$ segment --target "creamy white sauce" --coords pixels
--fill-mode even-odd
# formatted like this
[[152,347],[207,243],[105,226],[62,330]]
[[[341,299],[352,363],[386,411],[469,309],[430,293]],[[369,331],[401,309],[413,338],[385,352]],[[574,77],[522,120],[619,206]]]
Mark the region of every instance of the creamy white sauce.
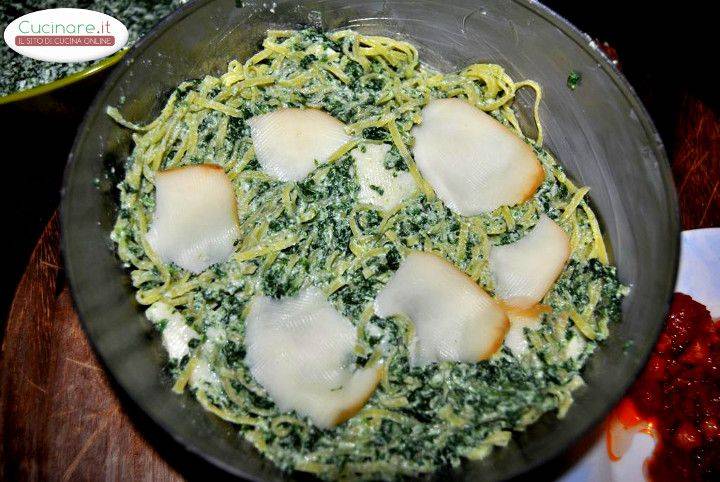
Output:
[[196,331],[186,324],[184,317],[169,305],[163,302],[156,302],[149,307],[146,311],[147,318],[154,323],[158,323],[167,322],[162,332],[162,343],[168,354],[168,357],[172,360],[179,360],[189,354],[190,350],[188,344],[192,339],[201,338]]
[[354,149],[351,154],[355,161],[357,175],[360,186],[358,198],[361,203],[373,205],[385,211],[389,211],[396,207],[406,198],[416,190],[416,185],[411,174],[403,171],[393,171],[384,167],[384,159],[390,149],[389,144],[365,144]]

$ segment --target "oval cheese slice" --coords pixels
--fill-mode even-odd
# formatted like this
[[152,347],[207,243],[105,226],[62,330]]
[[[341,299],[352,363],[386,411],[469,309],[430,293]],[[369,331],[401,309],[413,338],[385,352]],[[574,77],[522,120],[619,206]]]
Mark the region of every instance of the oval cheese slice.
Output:
[[414,323],[416,340],[410,351],[411,364],[416,367],[444,360],[474,362],[488,358],[494,354],[501,344],[508,328],[508,319],[503,309],[481,288],[470,278],[449,262],[434,254],[415,252],[405,258],[386,286],[380,291],[375,301],[375,313],[381,317],[404,315]]
[[264,171],[270,175],[283,181],[301,181],[319,164],[325,163],[341,146],[351,139],[346,133],[344,124],[323,111],[311,109],[283,108],[263,115],[255,116],[248,120],[251,130],[251,135],[257,159]]
[[355,161],[357,175],[360,186],[358,197],[360,202],[372,205],[386,211],[391,210],[397,206],[417,188],[410,172],[388,170],[384,165],[384,159],[390,149],[389,144],[363,144],[350,152]]
[[495,295],[511,307],[519,309],[528,309],[541,300],[561,273],[570,255],[570,247],[568,235],[552,220],[543,214],[535,226],[519,240],[511,244],[491,247],[489,258],[490,271],[495,285]]
[[262,385],[282,411],[294,410],[310,418],[315,425],[321,428],[329,428],[343,422],[359,411],[371,396],[379,380],[380,370],[376,367],[354,370],[356,330],[349,321],[338,313],[317,288],[312,287],[301,290],[296,296],[278,300],[267,297],[257,297],[253,300],[246,322],[246,361],[255,380]]
[[532,149],[509,129],[479,109],[460,99],[441,99],[430,101],[422,110],[422,123],[411,130],[415,138],[413,153],[418,169],[433,188],[440,199],[452,210],[462,215],[469,216],[491,211],[503,205],[515,205],[530,198],[544,179],[544,172]]
[[232,184],[221,167],[214,165],[197,165],[157,172],[155,176],[156,200],[152,220],[147,239],[153,249],[164,262],[173,262],[182,268],[194,273],[200,273],[213,264],[227,260],[234,250],[234,243],[239,235],[237,212],[237,203]]

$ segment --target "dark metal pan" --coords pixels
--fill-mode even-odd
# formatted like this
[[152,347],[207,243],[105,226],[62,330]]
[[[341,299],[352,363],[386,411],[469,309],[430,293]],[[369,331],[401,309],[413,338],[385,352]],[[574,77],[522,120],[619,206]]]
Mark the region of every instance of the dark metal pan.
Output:
[[[624,322],[612,327],[612,336],[594,355],[583,373],[588,385],[578,390],[575,403],[564,420],[548,414],[526,432],[515,436],[510,446],[446,476],[456,479],[489,480],[512,478],[556,457],[601,420],[637,376],[658,336],[673,288],[678,252],[679,217],[676,196],[663,146],[644,108],[627,82],[586,36],[551,11],[533,1],[350,0],[250,2],[230,0],[201,0],[183,7],[158,26],[121,61],[88,111],[68,160],[62,199],[63,254],[76,305],[90,340],[116,383],[144,413],[185,448],[229,472],[256,480],[277,480],[284,477],[238,436],[234,428],[204,411],[188,397],[175,396],[162,372],[163,356],[158,340],[148,336],[149,327],[133,297],[128,276],[111,250],[109,235],[117,211],[115,185],[131,146],[130,134],[105,115],[105,106],[118,106],[126,117],[141,124],[156,116],[173,87],[184,80],[222,72],[231,58],[245,59],[257,49],[266,29],[314,24],[327,29],[350,27],[366,33],[400,36],[413,42],[428,65],[450,71],[479,60],[503,64],[513,77],[538,80],[545,92],[541,113],[544,122],[546,143],[578,182],[591,187],[592,201],[601,218],[622,280],[633,288],[623,306]],[[572,69],[583,73],[582,85],[574,91],[567,88],[566,79]],[[531,99],[521,98],[518,107],[523,110]]]

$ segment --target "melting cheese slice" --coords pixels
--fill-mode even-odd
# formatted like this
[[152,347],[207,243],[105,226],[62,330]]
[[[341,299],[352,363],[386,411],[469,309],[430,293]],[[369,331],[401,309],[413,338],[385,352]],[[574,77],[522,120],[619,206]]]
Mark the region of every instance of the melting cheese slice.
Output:
[[560,274],[570,256],[570,247],[568,235],[552,220],[543,214],[533,229],[522,238],[514,243],[490,248],[489,265],[495,285],[495,294],[509,306],[518,309],[530,308],[541,300]]
[[172,169],[156,173],[155,180],[156,195],[155,208],[147,239],[153,249],[164,262],[173,262],[182,268],[194,273],[200,273],[213,264],[227,260],[234,250],[234,243],[239,235],[236,199],[232,184],[221,167],[214,165],[198,165]]
[[301,290],[296,296],[278,300],[267,297],[258,297],[253,300],[246,322],[246,360],[252,375],[266,390],[282,411],[292,410],[309,417],[315,425],[321,428],[329,428],[343,422],[359,411],[371,396],[379,380],[380,370],[376,367],[353,370],[356,330],[349,321],[338,313],[317,288],[312,287]]
[[503,309],[488,294],[466,275],[449,262],[433,254],[415,252],[406,257],[388,283],[377,296],[375,302],[375,313],[381,317],[403,315],[409,318],[415,326],[416,342],[410,348],[412,366],[421,366],[444,360],[474,362],[488,358],[494,354],[501,344],[508,328],[508,319]]
[[384,160],[391,147],[387,144],[365,144],[352,150],[351,154],[355,161],[356,170],[360,186],[358,197],[360,202],[375,206],[385,211],[391,210],[397,206],[417,188],[412,176],[407,172],[388,170],[384,165]]
[[514,205],[530,198],[544,179],[544,172],[532,149],[509,129],[479,109],[460,99],[431,100],[422,111],[423,122],[412,130],[415,140],[413,151],[416,164],[423,176],[434,189],[439,198],[452,210],[459,214],[469,216],[491,211],[503,205]]
[[270,175],[283,181],[301,181],[319,164],[325,163],[341,146],[351,139],[346,133],[344,124],[323,111],[311,109],[283,108],[264,115],[256,116],[248,120],[256,156],[263,170]]

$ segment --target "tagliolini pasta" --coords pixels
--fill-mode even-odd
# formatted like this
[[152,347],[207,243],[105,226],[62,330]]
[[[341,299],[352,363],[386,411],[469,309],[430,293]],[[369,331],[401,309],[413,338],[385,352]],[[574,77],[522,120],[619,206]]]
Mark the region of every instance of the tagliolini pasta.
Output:
[[[283,470],[310,472],[322,478],[388,479],[427,473],[471,459],[482,458],[550,410],[562,417],[572,404],[572,391],[582,385],[581,368],[620,316],[620,303],[627,289],[618,282],[585,189],[574,185],[542,144],[542,128],[537,114],[542,92],[534,81],[514,82],[498,64],[474,64],[457,73],[441,74],[422,65],[411,43],[344,30],[328,33],[305,31],[269,31],[260,51],[244,62],[232,60],[225,74],[182,83],[171,95],[157,118],[144,126],[129,122],[113,107],[107,113],[133,132],[134,148],[127,161],[125,176],[120,185],[120,209],[112,236],[123,264],[129,269],[138,303],[149,306],[147,313],[166,345],[176,393],[189,392],[206,410],[235,425],[242,435]],[[410,363],[415,334],[412,321],[404,316],[377,317],[373,301],[411,252],[428,252],[445,259],[490,295],[496,286],[490,265],[491,249],[523,239],[542,218],[557,224],[569,239],[569,260],[534,313],[513,313],[504,346],[483,362]],[[246,320],[254,299],[290,298],[309,286],[318,288],[340,315],[350,321],[356,332],[353,367],[379,367],[380,379],[370,398],[350,419],[331,428],[320,429],[308,418],[292,410],[281,411],[246,363]],[[413,128],[422,122],[422,109],[433,99],[457,98],[492,116],[525,143],[540,162],[543,176],[538,189],[527,201],[470,216],[459,215],[443,203],[415,163]],[[237,199],[237,238],[231,257],[196,274],[164,261],[153,250],[147,234],[155,211],[155,176],[159,171],[200,164],[219,165],[232,183]],[[269,174],[257,160],[249,119],[285,108],[319,109],[346,125],[347,140],[303,179],[284,182]],[[536,131],[531,139],[523,133],[511,105],[520,88],[534,89]],[[382,167],[397,181],[361,186],[363,179]],[[402,184],[403,192],[393,194],[392,207],[383,196],[385,190]],[[383,166],[355,166],[377,153]]]

